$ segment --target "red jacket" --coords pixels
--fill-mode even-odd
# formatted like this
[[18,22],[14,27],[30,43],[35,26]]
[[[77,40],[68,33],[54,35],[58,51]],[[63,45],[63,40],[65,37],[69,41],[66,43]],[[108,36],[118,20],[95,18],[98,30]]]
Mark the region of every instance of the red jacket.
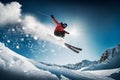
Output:
[[60,23],[54,18],[52,18],[56,25],[57,25],[54,31],[54,32],[59,31],[64,31],[66,32],[65,33],[69,34],[70,33],[64,30],[64,29],[61,24],[62,23]]

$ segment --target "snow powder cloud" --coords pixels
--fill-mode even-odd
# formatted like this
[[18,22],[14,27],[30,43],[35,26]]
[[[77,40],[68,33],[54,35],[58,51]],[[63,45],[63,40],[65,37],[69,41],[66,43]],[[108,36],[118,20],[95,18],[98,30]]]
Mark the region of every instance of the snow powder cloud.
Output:
[[32,35],[34,38],[35,39],[41,39],[52,42],[52,43],[59,44],[63,46],[64,44],[64,40],[53,35],[53,29],[52,31],[48,25],[47,27],[44,25],[38,20],[33,16],[31,15],[22,15],[21,12],[21,7],[22,5],[17,2],[13,2],[5,4],[4,4],[0,2],[0,12],[1,10],[0,15],[0,25],[2,25],[10,23],[16,23],[18,22],[22,24],[22,27],[25,33],[28,34]]
[[22,21],[22,23],[23,29],[26,34],[32,34],[30,35],[34,36],[35,39],[41,39],[52,42],[56,44],[59,44],[63,46],[64,44],[64,40],[61,38],[57,38],[59,37],[54,36],[52,29],[48,26],[46,26],[40,22],[34,17],[30,15],[26,15]]
[[3,24],[12,23],[20,22],[21,10],[21,5],[17,2],[13,2],[6,4],[4,4],[0,2],[0,24],[5,25]]

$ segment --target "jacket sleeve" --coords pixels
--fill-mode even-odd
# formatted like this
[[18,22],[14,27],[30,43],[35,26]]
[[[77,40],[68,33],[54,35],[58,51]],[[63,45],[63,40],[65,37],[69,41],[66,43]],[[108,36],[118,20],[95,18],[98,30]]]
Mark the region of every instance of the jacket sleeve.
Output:
[[66,32],[64,33],[70,34],[70,33],[64,30]]
[[60,23],[54,18],[51,19],[55,22],[55,24],[59,25]]

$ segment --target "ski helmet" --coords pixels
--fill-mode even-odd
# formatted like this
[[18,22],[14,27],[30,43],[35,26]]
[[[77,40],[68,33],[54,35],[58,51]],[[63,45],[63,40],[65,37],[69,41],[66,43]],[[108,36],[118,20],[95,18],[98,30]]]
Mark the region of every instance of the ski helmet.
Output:
[[67,24],[65,22],[63,25],[63,28],[66,28],[67,26]]

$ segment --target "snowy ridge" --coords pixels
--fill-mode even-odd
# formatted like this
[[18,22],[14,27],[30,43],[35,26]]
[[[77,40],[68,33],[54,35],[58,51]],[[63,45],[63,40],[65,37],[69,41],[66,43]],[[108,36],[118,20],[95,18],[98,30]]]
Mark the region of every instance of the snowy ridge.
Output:
[[77,70],[85,67],[92,66],[98,63],[97,61],[92,61],[86,60],[82,60],[81,62],[74,64],[70,64],[62,66],[69,69]]
[[[34,80],[41,80],[39,79],[46,80],[58,80],[58,78],[54,75],[49,72],[41,70],[37,68],[31,63],[28,61],[28,59],[18,54],[17,54],[6,47],[5,48],[4,44],[0,43],[0,72],[3,72],[1,73],[0,74],[0,75],[4,77],[4,78],[16,80],[16,79],[20,80],[18,79],[25,80],[29,80],[27,79]],[[6,73],[8,74],[5,74]],[[5,77],[6,76],[8,77]]]
[[83,70],[96,70],[107,69],[111,69],[120,68],[120,65],[118,61],[119,61],[120,57],[120,45],[116,46],[116,47],[106,50],[101,57],[98,64],[95,64],[94,66],[90,66],[87,68]]

